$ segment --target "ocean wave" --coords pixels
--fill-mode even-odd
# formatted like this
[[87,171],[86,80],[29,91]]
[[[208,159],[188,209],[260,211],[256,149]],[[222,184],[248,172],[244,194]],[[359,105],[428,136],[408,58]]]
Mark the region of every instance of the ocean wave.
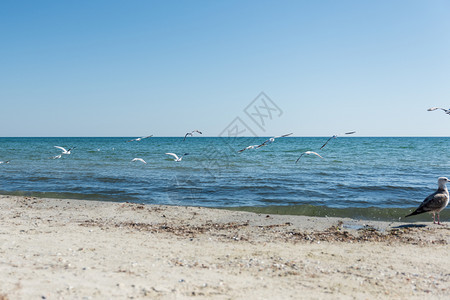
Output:
[[128,180],[124,178],[120,177],[93,177],[92,179],[100,182],[107,183],[124,183],[128,182]]
[[367,192],[374,191],[387,191],[391,190],[412,191],[419,191],[423,189],[421,188],[409,186],[401,186],[383,185],[377,186],[373,185],[361,186],[352,186],[341,184],[337,184],[338,187],[350,190],[354,190]]
[[32,182],[48,181],[55,180],[55,178],[43,176],[31,176],[33,177],[29,177],[26,179]]
[[120,199],[116,198],[103,194],[78,193],[64,192],[52,192],[30,191],[0,191],[0,194],[4,195],[19,196],[33,197],[46,198],[71,199],[80,200],[85,200],[108,201],[113,201],[111,202],[121,201]]

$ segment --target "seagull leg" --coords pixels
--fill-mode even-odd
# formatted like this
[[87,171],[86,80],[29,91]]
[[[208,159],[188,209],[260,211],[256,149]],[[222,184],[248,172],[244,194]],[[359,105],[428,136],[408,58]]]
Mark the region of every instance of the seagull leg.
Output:
[[439,213],[437,213],[438,221],[438,223],[436,224],[441,225],[440,220]]
[[433,214],[433,224],[436,224],[435,217],[435,212],[431,213]]

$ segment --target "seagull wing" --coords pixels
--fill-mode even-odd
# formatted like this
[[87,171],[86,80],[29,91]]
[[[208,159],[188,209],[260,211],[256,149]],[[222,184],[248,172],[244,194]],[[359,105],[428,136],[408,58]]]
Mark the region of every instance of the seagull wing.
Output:
[[272,137],[275,139],[276,138],[286,137],[291,135],[294,133],[288,133],[290,134],[286,134],[279,136]]
[[441,108],[436,107],[433,107],[426,110],[429,111],[433,111]]
[[313,154],[323,159],[323,157],[317,153],[312,151],[307,151],[306,154]]
[[146,164],[145,160],[144,160],[141,158],[134,158],[133,157],[132,162],[136,161],[140,161],[144,163],[145,164]]
[[164,154],[172,156],[177,160],[180,158],[175,154],[173,153],[166,153]]
[[248,149],[248,147],[244,148],[240,150],[236,151],[239,153],[240,153]]
[[421,214],[422,213],[435,211],[440,209],[446,203],[447,199],[447,195],[438,191],[436,191],[427,197],[414,212],[406,216],[407,217],[413,215]]
[[238,151],[240,153],[246,150],[251,149],[257,148],[259,145],[252,145],[248,146]]
[[266,146],[269,142],[270,144],[271,139],[269,139],[265,141],[261,144],[256,147],[257,148],[261,148],[259,147]]
[[185,141],[186,137],[188,136],[192,136],[192,133],[189,133],[189,132],[185,134],[183,141]]
[[54,146],[54,147],[59,149],[63,151],[63,152],[67,152],[68,151],[64,148],[59,146]]
[[194,132],[196,132],[200,134],[202,134],[202,132],[198,130],[194,130]]
[[356,131],[352,131],[350,132],[346,132],[345,135],[348,135],[356,133]]
[[330,140],[336,137],[337,136],[333,136],[331,137],[322,145],[320,149],[322,149],[327,145]]
[[426,198],[426,200],[421,204],[422,208],[426,211],[437,211],[443,208],[448,200],[447,194],[441,191],[437,191]]
[[305,153],[302,153],[298,158],[295,163],[297,163],[300,159]]
[[312,151],[307,151],[303,153],[302,153],[298,159],[297,158],[296,164],[302,156],[306,154],[313,154],[323,159],[323,157],[317,153]]

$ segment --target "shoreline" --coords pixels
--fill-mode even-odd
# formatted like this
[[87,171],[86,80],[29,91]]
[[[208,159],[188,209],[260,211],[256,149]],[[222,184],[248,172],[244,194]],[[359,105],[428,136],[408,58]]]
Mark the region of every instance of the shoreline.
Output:
[[449,275],[450,263],[447,259],[450,239],[448,223],[440,226],[427,222],[390,222],[331,217],[315,217],[267,214],[209,208],[152,205],[84,200],[56,199],[0,195],[0,242],[1,262],[0,299],[35,298],[57,299],[90,297],[95,298],[152,298],[169,299],[194,297],[204,299],[284,298],[297,297],[300,291],[307,298],[376,298],[391,297],[405,299],[431,297],[442,299],[450,297]]
[[[367,222],[376,221],[390,222],[411,223],[429,222],[432,218],[431,214],[424,213],[405,219],[404,216],[415,210],[421,201],[418,201],[416,206],[408,207],[378,207],[374,206],[364,207],[350,207],[346,208],[321,205],[300,204],[280,205],[254,206],[205,206],[174,204],[155,204],[134,200],[121,200],[108,198],[100,199],[90,198],[89,195],[78,194],[74,195],[51,195],[45,192],[26,192],[20,193],[14,192],[12,193],[0,193],[0,197],[20,197],[50,199],[69,199],[72,201],[88,201],[112,203],[130,203],[138,205],[150,205],[176,207],[197,207],[242,212],[249,212],[259,214],[265,214],[291,216],[325,217],[347,218],[354,219],[363,220]],[[444,209],[440,215],[443,220],[450,220],[450,210]]]

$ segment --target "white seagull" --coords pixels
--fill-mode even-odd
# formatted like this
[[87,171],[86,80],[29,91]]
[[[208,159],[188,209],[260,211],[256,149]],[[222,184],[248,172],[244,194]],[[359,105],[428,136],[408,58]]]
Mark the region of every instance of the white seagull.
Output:
[[440,109],[444,111],[445,113],[450,115],[450,109],[446,109],[437,107],[433,107],[426,110],[428,111],[432,111]]
[[250,145],[252,146],[247,146],[247,147],[242,149],[237,152],[240,153],[246,150],[253,149],[257,148],[259,145]]
[[61,154],[67,155],[71,154],[71,150],[75,149],[76,147],[69,148],[67,151],[65,148],[58,146],[54,146],[54,147],[59,149],[63,151]]
[[180,157],[179,158],[176,154],[172,153],[166,153],[164,154],[172,156],[174,157],[174,161],[179,162],[182,160],[183,156],[185,156],[189,154],[187,153],[186,153]]
[[141,163],[147,164],[147,163],[144,159],[140,158],[134,158],[130,161],[134,162],[137,161],[143,162]]
[[290,134],[285,134],[280,136],[276,136],[269,139],[265,141],[261,144],[256,147],[257,148],[259,148],[265,146],[274,142],[276,138],[286,137],[291,135],[294,133],[288,133]]
[[128,142],[137,141],[141,141],[143,139],[149,138],[153,136],[154,135],[150,135],[148,136],[141,137],[134,139],[126,141]]
[[0,164],[7,164],[11,161],[8,160],[6,161],[0,161]]
[[296,161],[296,163],[299,161],[302,156],[306,154],[307,155],[312,154],[317,156],[323,159],[323,157],[317,153],[312,151],[305,151],[307,152],[303,152]]
[[50,158],[57,159],[58,159],[62,157],[62,155],[69,155],[71,154],[71,150],[75,149],[76,147],[69,148],[67,151],[65,148],[58,146],[54,146],[54,147],[59,149],[63,151],[62,152],[60,155],[58,155]]
[[[320,149],[322,149],[327,145],[329,141],[338,137],[338,135],[334,135],[328,139],[322,146]],[[350,132],[345,133],[343,134],[348,135],[356,133],[356,131],[352,131]]]
[[446,183],[450,181],[447,177],[439,177],[438,180],[438,189],[433,193],[426,198],[415,211],[404,217],[407,217],[427,212],[433,213],[433,223],[436,224],[435,217],[436,212],[439,221],[436,223],[440,225],[439,214],[449,203],[449,193],[447,188]]
[[193,132],[194,134],[195,132],[201,134],[203,133],[198,130],[193,130],[193,131],[186,133],[184,137],[183,141],[185,141],[187,136],[193,136]]

